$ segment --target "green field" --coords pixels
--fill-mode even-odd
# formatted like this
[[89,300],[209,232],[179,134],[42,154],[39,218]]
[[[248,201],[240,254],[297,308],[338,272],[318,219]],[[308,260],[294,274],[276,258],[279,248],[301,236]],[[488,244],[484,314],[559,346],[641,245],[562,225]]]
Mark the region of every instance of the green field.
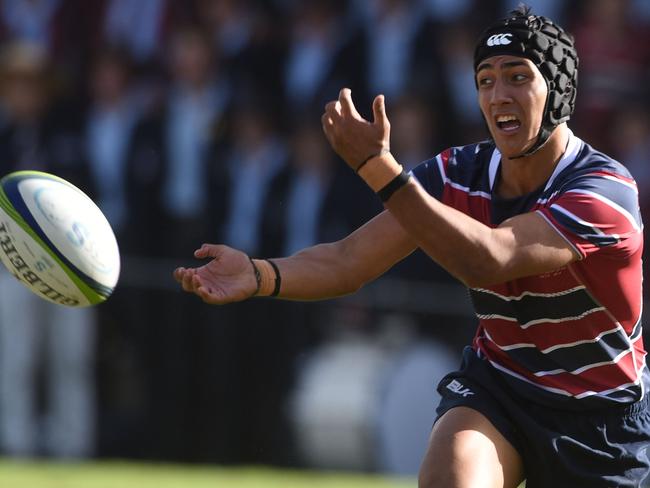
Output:
[[0,460],[0,487],[13,488],[184,488],[306,488],[412,488],[418,485],[415,479],[400,479],[369,475],[280,470],[265,468],[253,468],[241,469],[204,466],[196,466],[165,464],[144,464],[121,462],[67,463],[57,462],[17,462],[6,460]]

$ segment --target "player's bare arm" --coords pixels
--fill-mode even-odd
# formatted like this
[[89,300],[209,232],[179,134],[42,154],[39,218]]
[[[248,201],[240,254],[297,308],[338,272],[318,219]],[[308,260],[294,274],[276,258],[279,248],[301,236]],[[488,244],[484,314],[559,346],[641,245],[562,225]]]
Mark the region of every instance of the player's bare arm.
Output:
[[[540,216],[534,213],[521,215],[508,220],[496,228],[491,228],[464,214],[441,203],[429,195],[412,179],[396,191],[386,203],[386,207],[417,244],[433,259],[457,278],[469,286],[474,287],[498,283],[524,276],[543,273],[562,267],[579,258],[571,246]],[[390,124],[386,115],[383,95],[376,97],[373,103],[374,120],[370,122],[363,119],[353,105],[350,89],[342,89],[339,95],[339,99],[327,105],[322,120],[323,128],[331,145],[350,167],[356,170],[365,163],[368,156],[378,155],[376,159],[393,158],[388,151]]]
[[402,190],[397,192],[386,205],[389,210],[429,256],[468,286],[479,287],[507,281],[524,276],[539,274],[563,267],[579,257],[570,244],[537,213],[522,214],[507,220],[496,228],[491,228],[460,212],[441,203],[429,195],[416,182],[412,181]]
[[[303,250],[289,257],[272,260],[282,278],[278,296],[285,299],[298,300],[311,300],[331,298],[353,293],[366,283],[376,278],[413,251],[417,247],[409,235],[389,212],[385,211],[343,239],[332,243],[320,244]],[[245,253],[222,245],[205,244],[194,253],[197,259],[210,259],[203,266],[192,268],[179,268],[175,270],[174,277],[186,291],[195,293],[209,304],[224,304],[249,298],[256,295],[258,291],[253,264]]]

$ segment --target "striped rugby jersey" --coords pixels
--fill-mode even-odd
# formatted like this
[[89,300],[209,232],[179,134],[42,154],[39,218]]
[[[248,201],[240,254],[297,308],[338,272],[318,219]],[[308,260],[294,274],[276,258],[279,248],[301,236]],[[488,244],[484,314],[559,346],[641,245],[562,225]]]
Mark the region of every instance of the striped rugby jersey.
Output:
[[629,403],[642,398],[649,375],[646,370],[641,321],[642,303],[642,260],[643,236],[636,184],[626,168],[571,134],[567,150],[545,186],[530,194],[513,199],[503,199],[493,194],[494,183],[499,178],[500,154],[492,141],[449,149],[414,168],[413,173],[424,189],[437,199],[492,227],[496,227],[507,218],[526,212],[536,211],[576,249],[581,259],[563,268],[540,275],[525,277],[489,287],[471,289],[470,293],[479,323],[473,346],[479,356],[486,358],[517,391],[537,402],[562,408],[597,408],[619,403]]

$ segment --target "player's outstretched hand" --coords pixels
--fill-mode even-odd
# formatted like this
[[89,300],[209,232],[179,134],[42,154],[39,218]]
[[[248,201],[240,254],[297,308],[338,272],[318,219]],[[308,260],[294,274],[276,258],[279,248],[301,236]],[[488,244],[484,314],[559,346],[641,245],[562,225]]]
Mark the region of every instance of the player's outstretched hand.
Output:
[[210,258],[209,262],[200,267],[192,268],[179,267],[173,272],[174,277],[182,286],[183,290],[196,294],[205,302],[211,304],[224,304],[244,300],[254,295],[256,291],[256,280],[252,265],[247,254],[224,245],[204,244],[194,254],[195,258],[202,259]]
[[390,123],[386,115],[384,95],[379,95],[374,99],[372,107],[373,111],[373,121],[371,122],[365,119],[359,114],[352,101],[350,88],[343,88],[339,94],[338,100],[332,101],[327,104],[321,120],[324,132],[330,144],[337,154],[355,171],[370,157],[389,151]]

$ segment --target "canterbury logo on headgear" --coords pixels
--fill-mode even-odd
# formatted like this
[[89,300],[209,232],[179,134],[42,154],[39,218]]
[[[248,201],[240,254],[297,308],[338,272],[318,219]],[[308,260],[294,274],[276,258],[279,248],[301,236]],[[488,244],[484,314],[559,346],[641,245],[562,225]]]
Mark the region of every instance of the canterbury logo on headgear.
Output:
[[508,33],[503,33],[499,34],[496,34],[489,37],[487,41],[487,46],[492,46],[507,45],[511,43],[512,34]]

